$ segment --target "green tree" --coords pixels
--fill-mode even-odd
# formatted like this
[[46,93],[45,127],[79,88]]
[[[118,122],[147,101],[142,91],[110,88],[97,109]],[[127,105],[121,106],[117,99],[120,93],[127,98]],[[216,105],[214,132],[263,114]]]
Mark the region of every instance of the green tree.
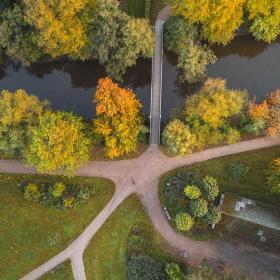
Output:
[[192,23],[198,23],[202,25],[202,32],[205,38],[209,40],[212,43],[219,43],[226,44],[234,37],[235,31],[239,28],[243,21],[244,6],[247,0],[218,0],[214,1],[210,0],[166,0],[167,3],[171,5],[174,14],[178,14],[183,15],[186,19]]
[[136,150],[139,139],[139,134],[141,130],[141,122],[140,111],[141,105],[139,101],[131,90],[121,88],[110,79],[109,78],[99,79],[97,90],[95,96],[97,118],[93,121],[94,127],[94,132],[105,140],[106,151],[106,155],[111,158],[117,157],[128,154]]
[[14,92],[10,92],[6,90],[2,90],[0,97],[0,150],[2,154],[6,157],[21,157],[23,154],[25,149],[29,142],[30,130],[34,128],[38,123],[38,118],[43,112],[44,106],[48,103],[44,102],[40,102],[37,97],[30,95],[30,96],[23,90],[19,89]]
[[60,173],[64,173],[71,176],[77,168],[83,163],[89,159],[89,155],[90,141],[85,135],[84,131],[85,127],[81,119],[81,118],[75,116],[71,113],[61,112],[52,112],[48,111],[39,118],[39,126],[33,129],[31,137],[31,141],[26,153],[26,159],[27,163],[36,167],[39,172],[53,174]]
[[248,0],[247,9],[249,14],[249,18],[252,22],[250,30],[257,40],[263,40],[267,42],[271,42],[271,41],[275,40],[280,33],[280,0],[264,0],[260,1],[256,0]]
[[42,47],[45,52],[53,57],[64,55],[68,55],[75,58],[84,58],[83,53],[83,49],[87,43],[87,35],[86,37],[87,26],[86,17],[83,18],[88,1],[84,0],[35,0],[23,0],[25,11],[25,20],[36,29],[36,33],[38,36],[38,43],[40,47]]
[[273,194],[280,195],[280,158],[278,158],[273,160],[268,171],[267,183],[271,189],[271,193]]
[[193,25],[188,23],[183,17],[179,16],[175,16],[170,18],[165,25],[164,40],[167,50],[175,52],[178,56],[178,61],[177,66],[182,69],[181,80],[186,81],[190,83],[195,83],[201,81],[206,75],[206,71],[207,65],[216,61],[216,57],[210,48],[200,43],[197,28]]
[[218,208],[213,206],[214,207],[211,207],[208,211],[208,213],[207,213],[205,218],[207,223],[210,225],[216,224],[221,220],[222,216],[221,217],[221,212]]
[[193,225],[193,221],[191,216],[188,213],[182,212],[176,215],[175,221],[177,229],[183,231],[187,231],[191,229]]
[[119,4],[117,0],[97,0],[93,17],[89,25],[89,34],[90,42],[89,47],[91,55],[95,58],[98,59],[101,64],[105,66],[106,71],[109,76],[116,80],[120,80],[128,67],[135,65],[138,57],[151,57],[153,50],[153,36],[151,27],[147,19],[143,19],[131,18],[125,13],[119,9]]
[[162,139],[163,143],[172,154],[179,156],[187,155],[187,154],[191,153],[194,148],[195,143],[195,139],[194,135],[190,131],[189,127],[179,120],[176,119],[170,122],[169,122],[163,132]]
[[196,200],[192,200],[190,203],[190,208],[191,214],[195,217],[202,217],[206,215],[208,211],[208,204],[206,200],[202,198],[200,198]]
[[199,188],[197,186],[189,185],[184,188],[184,194],[190,199],[197,199],[201,196],[201,192]]
[[219,188],[218,183],[216,179],[210,176],[206,176],[203,180],[203,187],[206,198],[210,201],[212,201],[218,196],[219,192]]
[[38,60],[42,54],[41,50],[38,46],[38,42],[37,37],[34,32],[32,27],[25,21],[22,7],[18,4],[14,4],[14,6],[10,8],[5,9],[3,13],[0,16],[1,21],[0,24],[0,49],[3,48],[8,56],[25,64],[29,64]]
[[171,280],[184,280],[185,278],[185,277],[179,265],[175,263],[167,263],[165,269],[166,273],[170,279]]

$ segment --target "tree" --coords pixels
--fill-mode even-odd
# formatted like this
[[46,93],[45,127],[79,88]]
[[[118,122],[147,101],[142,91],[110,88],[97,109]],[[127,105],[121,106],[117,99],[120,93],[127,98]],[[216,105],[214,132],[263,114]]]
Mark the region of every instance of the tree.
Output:
[[90,141],[85,135],[84,131],[85,127],[81,119],[81,118],[75,116],[71,113],[61,112],[52,112],[48,111],[39,117],[39,123],[38,127],[34,128],[31,135],[31,141],[25,156],[28,164],[35,166],[40,173],[47,173],[51,174],[64,173],[71,176],[77,168],[83,163],[89,159],[89,155]]
[[212,50],[205,45],[203,45],[199,42],[199,38],[197,28],[193,25],[188,23],[183,17],[179,16],[175,16],[170,18],[165,25],[164,39],[167,50],[175,52],[178,56],[178,61],[177,66],[182,69],[181,81],[186,81],[190,83],[195,83],[201,81],[206,75],[206,69],[207,65],[216,61],[216,58]]
[[271,41],[275,40],[280,33],[280,0],[264,0],[260,1],[256,0],[248,0],[247,9],[249,14],[249,18],[252,22],[250,30],[257,40],[263,40],[267,42],[271,42]]
[[179,120],[176,119],[170,122],[169,122],[163,132],[162,139],[163,143],[172,154],[179,156],[187,155],[187,154],[191,153],[194,148],[195,142],[195,138],[190,131],[189,127]]
[[10,8],[5,9],[3,13],[0,16],[1,20],[0,25],[0,49],[3,48],[8,56],[25,64],[29,64],[38,60],[42,54],[41,50],[38,46],[38,39],[30,25],[25,21],[22,7],[18,4],[14,4],[14,6]]
[[203,180],[203,187],[206,198],[210,201],[213,201],[217,197],[219,193],[219,189],[217,180],[215,178],[208,176],[206,176]]
[[237,90],[232,90],[226,89],[226,81],[221,79],[211,79],[209,78],[204,84],[201,90],[196,94],[187,99],[185,110],[186,120],[191,123],[195,119],[199,119],[210,126],[210,127],[217,128],[221,126],[231,117],[236,115],[240,113],[244,107],[246,103],[246,92]]
[[271,189],[271,193],[273,194],[280,195],[280,158],[277,158],[272,161],[270,168],[268,171],[267,183]]
[[206,200],[202,198],[200,198],[196,200],[191,200],[190,204],[190,208],[191,214],[195,217],[202,217],[206,215],[208,211],[208,205]]
[[109,76],[116,80],[120,80],[128,67],[135,65],[138,57],[151,57],[153,50],[153,36],[151,27],[147,19],[141,19],[131,18],[125,13],[119,9],[119,4],[117,0],[97,0],[93,17],[89,25],[89,39],[90,37],[89,51],[94,58],[98,59],[101,64],[105,66],[106,71]]
[[109,78],[99,79],[97,90],[95,96],[97,118],[93,121],[94,125],[94,132],[99,135],[105,140],[106,154],[109,158],[120,157],[118,156],[126,155],[136,150],[138,142],[138,138],[141,128],[140,110],[141,106],[140,102],[132,91],[128,89],[122,89]]
[[193,221],[191,216],[187,213],[183,212],[176,214],[176,218],[175,220],[177,229],[183,231],[187,231],[191,229],[193,225]]
[[212,43],[219,43],[226,44],[234,37],[235,31],[239,28],[243,21],[244,4],[246,3],[246,0],[218,0],[214,1],[210,0],[166,0],[166,2],[170,4],[174,13],[182,15],[191,23],[198,23],[202,25],[202,32],[205,38],[209,40]]
[[221,211],[216,207],[211,207],[206,215],[205,220],[206,218],[206,222],[210,225],[216,224],[220,221],[222,216],[221,215]]
[[269,136],[275,137],[279,135],[280,133],[280,90],[278,89],[268,95],[266,99],[269,109],[268,123],[268,127],[266,131],[266,134]]
[[166,273],[170,279],[171,280],[184,280],[185,278],[185,276],[181,269],[179,265],[175,263],[167,263],[165,269]]
[[184,194],[190,199],[197,199],[201,196],[201,192],[199,188],[197,186],[189,185],[184,188]]
[[29,142],[30,130],[37,125],[39,116],[43,113],[44,107],[48,104],[45,102],[40,102],[37,97],[30,95],[30,96],[23,90],[19,89],[14,92],[10,92],[6,90],[2,90],[0,97],[0,150],[3,155],[10,158],[19,157],[23,155],[25,149]]
[[61,1],[53,0],[23,0],[25,11],[25,18],[28,23],[35,28],[38,35],[38,43],[40,47],[42,47],[45,52],[53,57],[64,55],[68,55],[75,58],[77,57],[84,58],[82,52],[87,42],[86,33],[86,25],[82,19],[82,15],[88,2],[84,0],[59,0]]

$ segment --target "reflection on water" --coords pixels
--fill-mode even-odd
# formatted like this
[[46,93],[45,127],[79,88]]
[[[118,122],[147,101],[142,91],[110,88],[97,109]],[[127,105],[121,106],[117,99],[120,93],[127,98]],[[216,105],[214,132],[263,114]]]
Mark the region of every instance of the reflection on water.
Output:
[[[28,93],[36,95],[41,99],[48,99],[51,103],[53,108],[72,111],[85,117],[90,118],[94,116],[95,112],[92,100],[99,79],[106,76],[104,69],[97,61],[77,62],[68,62],[56,62],[40,64],[34,64],[28,67],[23,66],[19,64],[8,62],[0,69],[0,90],[4,89],[8,89],[12,91],[19,88],[25,89]],[[150,104],[151,60],[139,60],[136,66],[130,69],[124,78],[125,82],[123,85],[132,88],[136,93],[143,105],[143,112],[148,115]]]
[[[232,88],[245,89],[252,95],[255,96],[258,103],[264,98],[267,93],[280,87],[280,39],[269,45],[265,43],[256,41],[250,36],[243,36],[235,39],[226,47],[218,46],[213,46],[213,50],[218,58],[216,63],[208,67],[208,77],[221,77],[227,80],[228,87]],[[185,97],[195,92],[200,85],[194,86],[184,85],[180,85],[178,80],[179,72],[176,66],[176,58],[170,54],[165,54],[163,69],[163,96],[162,113],[164,121],[168,118],[171,108],[182,106],[185,102]]]

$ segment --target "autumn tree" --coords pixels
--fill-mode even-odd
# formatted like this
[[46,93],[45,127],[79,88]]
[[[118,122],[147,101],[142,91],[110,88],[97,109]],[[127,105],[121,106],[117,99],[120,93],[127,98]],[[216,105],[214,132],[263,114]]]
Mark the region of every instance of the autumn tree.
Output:
[[5,9],[0,16],[0,48],[4,49],[6,54],[13,59],[21,62],[25,64],[29,64],[38,60],[38,59],[42,54],[42,52],[38,45],[38,39],[32,27],[25,21],[22,7],[18,4],[14,4],[14,6]]
[[109,158],[113,158],[129,154],[137,149],[138,138],[141,128],[141,123],[140,112],[141,104],[132,91],[128,89],[122,89],[109,78],[105,78],[99,80],[94,102],[96,103],[96,112],[97,118],[93,121],[94,125],[94,132],[102,136],[105,142],[106,150],[106,154]]
[[214,1],[210,0],[166,0],[167,3],[170,4],[174,14],[178,14],[182,15],[191,23],[197,23],[202,25],[202,32],[204,37],[213,43],[220,43],[225,45],[234,37],[235,31],[239,28],[243,21],[244,5],[246,2],[246,0],[218,0]]
[[186,19],[181,16],[177,16],[169,18],[165,25],[164,40],[167,50],[175,52],[178,56],[178,61],[177,65],[182,71],[181,80],[191,83],[199,82],[201,80],[206,77],[206,69],[207,65],[216,61],[216,57],[210,48],[200,43],[200,39],[198,35],[198,31],[196,27],[192,24],[188,23]]
[[37,97],[28,94],[23,90],[19,89],[14,92],[10,92],[6,90],[2,90],[0,97],[0,148],[1,154],[7,157],[13,158],[14,157],[21,157],[25,149],[29,142],[30,130],[37,126],[38,121],[38,117],[42,114],[46,102],[40,102]]
[[36,167],[39,172],[52,174],[61,173],[72,175],[77,168],[83,163],[89,159],[89,154],[90,142],[84,133],[85,127],[80,117],[77,117],[71,113],[61,112],[52,112],[48,111],[39,117],[39,125],[32,130],[31,141],[25,156],[28,164]]
[[190,131],[189,127],[179,120],[176,119],[170,122],[169,122],[163,132],[162,139],[163,143],[172,154],[177,156],[181,156],[186,155],[192,152],[195,146],[196,139],[194,135]]
[[194,119],[199,119],[210,126],[210,127],[217,128],[222,125],[231,117],[240,113],[244,106],[246,102],[246,92],[237,90],[231,90],[226,88],[226,81],[221,79],[208,79],[204,84],[200,91],[196,94],[187,99],[185,110],[186,120],[191,122]]
[[278,89],[270,93],[266,99],[267,105],[268,103],[269,111],[268,122],[267,135],[274,137],[279,136],[280,134],[280,90]]
[[262,40],[269,42],[275,40],[280,33],[280,0],[261,0],[263,1],[255,0],[248,0],[247,7],[249,18],[252,23],[250,27],[250,30],[257,40]]
[[131,18],[124,12],[119,9],[119,2],[116,0],[97,0],[93,16],[89,25],[89,38],[90,42],[89,47],[89,52],[94,58],[98,59],[101,64],[105,66],[106,71],[109,76],[116,80],[120,80],[128,67],[135,65],[138,57],[151,57],[153,49],[153,36],[151,27],[147,19],[143,19]]
[[81,18],[88,2],[84,0],[27,0],[23,0],[25,11],[25,18],[28,23],[35,28],[38,35],[38,45],[43,48],[44,52],[54,57],[65,55],[76,58],[83,58],[82,51],[87,42],[85,21]]

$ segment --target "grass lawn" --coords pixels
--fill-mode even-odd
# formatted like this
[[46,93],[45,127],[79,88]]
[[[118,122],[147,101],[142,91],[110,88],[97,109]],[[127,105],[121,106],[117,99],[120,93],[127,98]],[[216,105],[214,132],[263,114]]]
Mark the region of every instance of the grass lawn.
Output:
[[[189,170],[198,172],[203,176],[209,175],[215,177],[218,181],[221,192],[228,192],[250,198],[277,206],[280,206],[280,196],[270,194],[270,188],[266,183],[266,173],[272,160],[280,156],[280,146],[270,148],[248,152],[220,158],[207,161],[171,171],[163,176],[161,181],[162,183],[167,176],[175,175],[178,170]],[[229,179],[226,170],[228,165],[235,162],[242,163],[249,167],[249,171],[247,175],[236,182]]]
[[149,234],[152,246],[149,247],[147,253],[159,260],[165,261],[169,258],[164,249],[165,245],[158,234],[153,228],[141,204],[139,199],[136,195],[132,195],[125,200],[110,217],[108,220],[92,239],[84,255],[84,261],[86,270],[87,278],[92,279],[104,280],[106,279],[115,280],[126,279],[125,269],[127,257],[127,242],[129,233],[132,227],[139,224],[149,232]]
[[66,262],[58,266],[58,267],[42,276],[40,279],[41,280],[74,280],[73,271],[72,273],[71,263],[70,261],[66,261]]
[[[0,279],[11,280],[18,279],[62,250],[81,233],[97,214],[101,211],[112,196],[114,191],[114,186],[112,182],[108,180],[99,178],[81,178],[77,177],[71,178],[53,176],[31,175],[22,175],[6,174],[0,176],[0,222],[1,226],[0,233]],[[19,186],[22,181],[26,182],[49,182],[66,181],[68,180],[75,181],[76,184],[90,183],[96,187],[96,193],[92,195],[88,202],[76,209],[64,210],[44,207],[37,202],[30,202],[24,199],[22,191]]]

